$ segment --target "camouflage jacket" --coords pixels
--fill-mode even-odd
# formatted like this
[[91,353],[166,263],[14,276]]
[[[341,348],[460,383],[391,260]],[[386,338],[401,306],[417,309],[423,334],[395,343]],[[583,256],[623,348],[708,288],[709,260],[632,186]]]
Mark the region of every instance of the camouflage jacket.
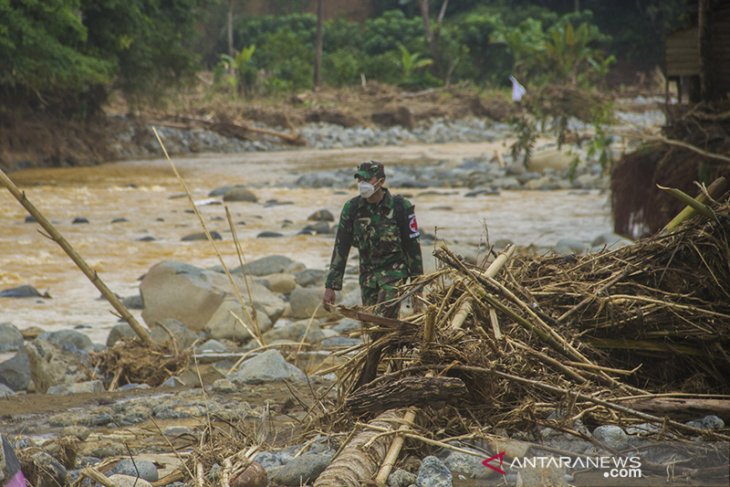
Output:
[[418,229],[414,211],[415,207],[407,200],[399,196],[392,196],[388,190],[384,189],[385,194],[379,203],[373,204],[358,196],[345,203],[341,213],[332,257],[325,287],[337,290],[341,289],[343,277],[349,252],[352,246],[357,247],[359,252],[361,276],[384,272],[395,281],[423,274],[423,268]]

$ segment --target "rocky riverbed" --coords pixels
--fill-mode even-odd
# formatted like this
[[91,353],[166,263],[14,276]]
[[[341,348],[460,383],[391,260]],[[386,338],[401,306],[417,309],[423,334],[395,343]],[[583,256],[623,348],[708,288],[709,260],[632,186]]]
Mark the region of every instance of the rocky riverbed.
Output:
[[[80,478],[83,467],[94,466],[121,485],[126,477],[139,478],[136,485],[181,485],[187,478],[158,482],[177,468],[212,424],[235,424],[258,449],[249,456],[264,468],[272,486],[310,484],[336,454],[345,436],[300,436],[315,404],[334,398],[335,368],[350,357],[348,349],[362,343],[359,322],[324,312],[320,305],[324,275],[340,206],[351,195],[352,169],[358,161],[375,157],[387,163],[388,185],[415,201],[423,227],[425,255],[434,241],[443,240],[473,264],[482,261],[490,248],[499,249],[511,242],[541,252],[594,252],[631,243],[609,231],[606,177],[599,163],[579,146],[560,149],[543,141],[527,167],[508,156],[508,126],[476,120],[436,121],[424,127],[379,129],[310,124],[301,130],[311,150],[274,153],[281,143],[269,138],[249,142],[223,138],[211,132],[163,128],[160,132],[171,153],[214,152],[231,153],[175,160],[192,187],[192,194],[222,251],[240,293],[235,290],[194,218],[177,181],[164,171],[165,161],[139,161],[95,169],[13,174],[61,230],[71,235],[80,250],[123,297],[125,305],[146,324],[155,342],[194,351],[195,364],[153,386],[112,377],[95,365],[94,358],[135,335],[130,327],[108,314],[93,290],[49,243],[40,241],[33,222],[9,199],[3,201],[2,224],[13,231],[0,238],[3,256],[0,278],[0,432],[15,449],[34,485],[70,484]],[[473,456],[434,446],[431,456],[408,456],[387,481],[391,486],[502,485],[564,485],[575,482],[576,469],[551,466],[499,475],[482,463],[493,450],[481,443],[453,443],[476,452]],[[545,427],[513,436],[512,455],[526,454],[529,443],[581,455],[603,455],[595,441],[616,449],[639,445],[651,425],[632,429],[610,424],[588,428],[577,422],[582,439]],[[119,158],[159,156],[157,143],[130,144],[138,134],[120,132],[117,147]],[[360,303],[355,260],[351,258],[340,303],[350,306]],[[240,266],[223,208],[229,207],[249,261]],[[692,425],[714,431],[725,428],[723,419],[713,415],[694,418]],[[624,116],[639,124],[652,125],[659,121],[655,112]],[[205,483],[219,484],[224,465],[205,472]],[[614,149],[630,147],[617,132]]]

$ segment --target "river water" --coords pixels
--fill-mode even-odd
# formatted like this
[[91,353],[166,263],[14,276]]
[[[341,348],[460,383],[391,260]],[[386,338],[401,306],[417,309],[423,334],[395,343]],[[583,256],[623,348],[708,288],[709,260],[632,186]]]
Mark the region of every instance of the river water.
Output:
[[[163,159],[112,163],[93,167],[32,170],[10,173],[10,177],[24,190],[32,203],[51,221],[116,294],[123,296],[137,295],[139,278],[153,265],[162,260],[177,260],[204,267],[219,264],[214,247],[207,241],[181,242],[182,236],[202,230],[168,161]],[[312,189],[294,187],[292,183],[305,172],[352,168],[363,159],[379,159],[387,165],[442,162],[455,164],[464,158],[494,153],[497,143],[464,144],[454,144],[326,150],[304,150],[258,153],[198,155],[173,159],[196,200],[210,230],[218,231],[224,239],[215,243],[229,266],[239,265],[223,204],[210,204],[209,191],[225,184],[248,184],[260,200],[256,203],[227,203],[247,260],[275,254],[286,255],[313,268],[327,267],[334,237],[297,235],[312,212],[327,208],[337,217],[342,204],[356,193],[328,188]],[[421,230],[459,245],[478,244],[485,240],[510,239],[520,245],[552,246],[563,237],[590,243],[597,235],[611,230],[608,194],[598,191],[504,191],[498,196],[464,197],[465,188],[407,189],[390,188],[408,196],[415,203]],[[96,341],[103,344],[109,331],[117,322],[111,307],[59,247],[40,233],[40,225],[25,222],[26,212],[7,191],[0,191],[0,290],[29,283],[53,299],[22,299],[0,298],[0,322],[9,322],[21,329],[36,326],[48,331],[76,327]],[[255,238],[262,231],[276,231],[285,235],[279,238]],[[423,248],[427,266],[433,262],[428,245]],[[71,224],[75,217],[86,217],[90,224]],[[270,206],[263,204],[271,199],[285,204]],[[111,223],[114,218],[125,218],[127,222]],[[154,237],[153,241],[140,241],[144,237]]]

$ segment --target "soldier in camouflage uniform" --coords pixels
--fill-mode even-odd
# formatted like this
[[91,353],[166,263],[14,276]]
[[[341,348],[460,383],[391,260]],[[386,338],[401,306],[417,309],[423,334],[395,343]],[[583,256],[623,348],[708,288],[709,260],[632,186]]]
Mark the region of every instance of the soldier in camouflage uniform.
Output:
[[[394,303],[397,286],[406,280],[422,274],[423,270],[418,228],[413,204],[399,195],[394,196],[384,187],[385,175],[383,164],[376,161],[365,161],[359,167],[354,177],[358,179],[360,195],[346,202],[341,212],[331,264],[326,280],[323,304],[327,310],[335,302],[335,291],[341,289],[343,277],[349,252],[352,246],[358,247],[360,261],[359,278],[363,304],[367,306],[378,305],[377,313],[390,318],[397,318],[400,304]],[[358,385],[369,382],[375,375],[380,354],[379,350],[370,357]],[[414,308],[418,307],[419,301],[414,299]]]

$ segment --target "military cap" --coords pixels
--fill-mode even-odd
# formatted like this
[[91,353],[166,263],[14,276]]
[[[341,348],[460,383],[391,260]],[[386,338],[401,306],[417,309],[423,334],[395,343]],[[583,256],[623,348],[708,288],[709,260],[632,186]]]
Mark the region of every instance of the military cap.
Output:
[[385,173],[383,164],[377,161],[371,160],[360,163],[354,176],[362,178],[369,181],[372,177],[385,178]]

